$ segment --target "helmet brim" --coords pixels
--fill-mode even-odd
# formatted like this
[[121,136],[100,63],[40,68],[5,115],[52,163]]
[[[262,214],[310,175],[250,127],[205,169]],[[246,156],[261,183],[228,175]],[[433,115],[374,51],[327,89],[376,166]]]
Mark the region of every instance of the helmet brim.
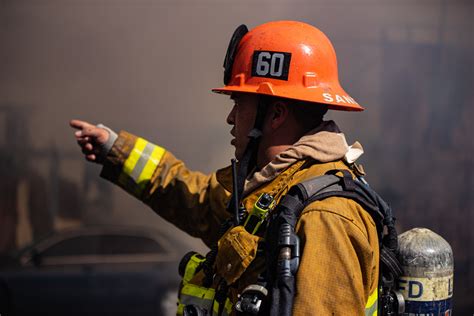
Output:
[[230,95],[233,93],[246,93],[263,95],[267,95],[289,99],[313,103],[323,104],[327,105],[329,109],[343,111],[363,111],[366,109],[361,106],[341,88],[339,91],[327,91],[319,88],[305,89],[295,89],[295,87],[290,88],[282,86],[271,86],[267,85],[262,90],[262,86],[243,85],[235,86],[230,85],[224,87],[212,89],[212,92],[221,94]]

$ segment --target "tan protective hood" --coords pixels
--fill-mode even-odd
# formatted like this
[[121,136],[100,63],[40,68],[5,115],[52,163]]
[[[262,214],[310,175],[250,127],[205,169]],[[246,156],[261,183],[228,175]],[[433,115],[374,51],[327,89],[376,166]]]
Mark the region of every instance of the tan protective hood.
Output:
[[246,180],[244,188],[244,196],[251,192],[261,185],[272,180],[296,161],[311,158],[322,163],[344,159],[347,163],[352,163],[360,157],[363,153],[363,149],[360,143],[356,142],[350,146],[347,143],[344,134],[341,132],[333,120],[325,121],[319,126],[309,132],[293,145],[278,155],[268,164],[260,170],[252,174],[250,178]]

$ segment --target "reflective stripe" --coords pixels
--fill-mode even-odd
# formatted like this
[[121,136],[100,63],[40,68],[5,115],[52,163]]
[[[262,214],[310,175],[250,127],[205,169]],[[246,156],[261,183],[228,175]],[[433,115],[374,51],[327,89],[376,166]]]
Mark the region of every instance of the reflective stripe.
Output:
[[[213,311],[213,315],[217,315],[219,308],[219,303],[216,301],[214,301],[215,294],[215,290],[211,288],[205,288],[197,285],[191,284],[185,284],[180,291],[178,309],[177,314],[182,316],[185,305],[195,305],[200,307],[208,311]],[[227,316],[231,314],[232,308],[233,306],[229,298],[227,298],[225,303],[225,307],[222,314],[223,316]]]
[[197,254],[191,256],[186,266],[184,275],[183,279],[183,283],[186,284],[193,278],[195,274],[197,269],[200,265],[201,263],[205,261],[205,258],[199,258]]
[[200,257],[199,254],[193,254],[189,259],[187,263],[182,281],[183,286],[179,294],[177,315],[182,315],[184,311],[184,307],[187,305],[195,305],[205,309],[210,312],[211,310],[215,294],[215,289],[201,287],[193,284],[189,284],[189,282],[194,276],[198,268],[205,259],[204,257]]
[[378,298],[378,291],[377,289],[369,296],[365,309],[365,315],[368,316],[377,316]]
[[[222,313],[223,316],[227,316],[231,314],[232,310],[233,304],[231,303],[229,298],[227,298],[225,302],[225,307]],[[216,301],[214,301],[213,310],[213,315],[218,315],[219,307],[220,304]]]
[[187,296],[191,296],[196,297],[203,300],[213,300],[215,294],[215,290],[211,288],[205,288],[197,285],[191,284],[185,284],[182,289],[180,293]]
[[153,146],[151,152],[147,161],[140,175],[139,175],[137,183],[139,184],[141,191],[143,191],[146,187],[151,179],[155,170],[159,164],[159,163],[165,152],[164,148],[158,146],[152,145]]
[[180,291],[177,314],[182,316],[185,305],[195,305],[205,309],[205,310],[210,311],[212,310],[212,306],[215,294],[215,290],[211,288],[206,288],[202,287],[192,284],[185,284]]
[[151,157],[151,153],[153,152],[155,146],[154,145],[150,143],[146,143],[140,156],[135,166],[129,176],[133,179],[138,183],[140,183],[139,178],[148,161],[147,157]]
[[184,309],[184,305],[179,303],[178,301],[178,306],[176,314],[179,315],[183,315]]
[[135,166],[140,158],[141,154],[147,143],[144,139],[140,138],[138,138],[133,149],[132,150],[129,155],[123,166],[122,173],[126,175],[131,176],[132,173]]
[[213,301],[212,299],[205,299],[188,295],[184,295],[184,293],[181,297],[181,302],[184,306],[189,305],[195,305],[203,308],[209,311],[211,308]]
[[146,187],[149,183],[152,177],[154,172],[165,152],[165,149],[148,142],[142,138],[138,138],[133,149],[124,163],[120,177],[119,175],[118,183],[128,191],[138,197],[140,197]]

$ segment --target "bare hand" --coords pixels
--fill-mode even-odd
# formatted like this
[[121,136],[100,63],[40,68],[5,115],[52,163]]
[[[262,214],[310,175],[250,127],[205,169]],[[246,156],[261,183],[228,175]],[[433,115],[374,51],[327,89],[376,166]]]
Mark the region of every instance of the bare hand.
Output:
[[86,160],[93,162],[98,162],[97,160],[102,149],[104,144],[108,141],[109,137],[109,132],[106,130],[84,121],[76,120],[70,120],[70,126],[76,129],[75,136],[78,144],[81,148]]

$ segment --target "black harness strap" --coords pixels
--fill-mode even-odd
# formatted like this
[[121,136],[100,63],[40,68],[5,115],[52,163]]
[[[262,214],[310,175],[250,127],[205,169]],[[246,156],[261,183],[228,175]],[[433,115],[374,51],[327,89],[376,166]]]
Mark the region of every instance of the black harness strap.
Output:
[[[295,277],[299,264],[300,251],[299,246],[299,238],[296,234],[294,228],[305,205],[298,196],[302,192],[295,187],[286,195],[285,195],[275,210],[274,214],[278,215],[272,219],[272,223],[269,227],[266,234],[270,251],[267,251],[267,262],[271,263],[272,267],[266,272],[271,272],[266,276],[269,280],[271,296],[270,315],[291,315],[294,297],[296,293],[295,281]],[[268,239],[270,235],[272,238]]]
[[[237,187],[233,189],[231,201],[235,199],[234,195],[237,195],[239,204],[242,198],[245,181],[250,171],[256,164],[256,160],[260,138],[262,134],[262,130],[265,116],[267,111],[268,103],[266,97],[260,95],[259,99],[257,111],[253,129],[248,134],[249,141],[242,158],[239,162],[237,177],[237,182],[236,180]],[[242,214],[235,214],[234,223],[237,227],[240,223],[240,218]]]

